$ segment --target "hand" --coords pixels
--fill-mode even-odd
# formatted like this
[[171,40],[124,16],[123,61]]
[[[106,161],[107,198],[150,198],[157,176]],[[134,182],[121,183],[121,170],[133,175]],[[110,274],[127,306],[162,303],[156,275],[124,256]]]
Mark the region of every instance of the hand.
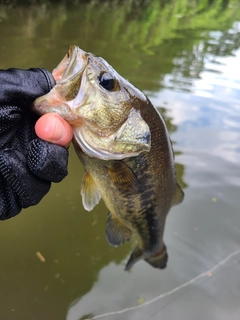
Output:
[[35,125],[35,130],[38,137],[49,142],[65,147],[68,147],[72,139],[73,133],[72,127],[62,118],[57,114],[55,113],[48,113],[39,118]]
[[[71,127],[57,115],[47,115],[38,119],[38,116],[29,111],[30,104],[39,96],[46,94],[55,84],[53,77],[47,70],[41,69],[31,69],[27,70],[13,69],[7,70],[0,70],[0,220],[8,219],[19,213],[21,209],[37,204],[49,190],[52,182],[60,182],[67,174],[68,150],[61,145],[67,146],[71,139]],[[36,123],[36,133],[41,137],[56,144],[51,143],[38,138],[34,129]]]

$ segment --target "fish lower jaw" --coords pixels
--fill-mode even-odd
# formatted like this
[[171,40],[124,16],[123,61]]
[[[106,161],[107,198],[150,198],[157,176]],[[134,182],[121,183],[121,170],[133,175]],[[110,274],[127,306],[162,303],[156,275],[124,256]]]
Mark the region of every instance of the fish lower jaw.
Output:
[[87,141],[81,137],[78,130],[74,133],[74,137],[76,141],[79,145],[83,152],[87,154],[88,156],[97,158],[103,160],[119,160],[130,157],[138,156],[140,152],[139,151],[135,152],[122,153],[122,152],[116,153],[118,152],[111,151],[111,147],[110,150],[102,149],[96,146],[92,145]]

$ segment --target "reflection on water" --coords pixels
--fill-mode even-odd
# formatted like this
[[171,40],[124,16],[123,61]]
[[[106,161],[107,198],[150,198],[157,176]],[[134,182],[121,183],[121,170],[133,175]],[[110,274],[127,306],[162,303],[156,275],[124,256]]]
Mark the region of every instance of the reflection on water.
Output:
[[[198,290],[201,294],[201,287],[207,278],[209,287],[214,286],[215,288],[219,286],[225,275],[220,270],[222,266],[227,267],[233,267],[237,258],[239,261],[240,248],[231,253],[226,257],[210,269],[204,272],[184,283],[162,294],[158,294],[159,288],[156,291],[154,298],[146,301],[143,297],[138,297],[138,305],[136,303],[129,307],[116,311],[109,311],[109,305],[106,306],[106,301],[112,301],[112,297],[116,297],[119,293],[115,291],[115,286],[110,285],[115,282],[113,281],[118,271],[114,265],[110,265],[103,269],[101,271],[98,283],[101,285],[108,283],[108,290],[104,295],[99,293],[99,286],[95,286],[91,291],[91,293],[87,294],[81,299],[74,301],[68,312],[67,319],[79,319],[79,314],[84,314],[84,311],[93,310],[93,314],[87,314],[81,317],[81,319],[100,319],[113,318],[118,320],[123,319],[145,319],[152,315],[156,316],[157,314],[161,314],[161,310],[171,302],[171,310],[176,309],[174,313],[183,306],[179,301],[178,296],[180,291],[183,298],[184,305],[192,303],[191,292],[187,298],[185,297],[191,287],[196,284],[198,285]],[[203,298],[205,307],[209,304],[208,297],[205,292],[201,298]],[[100,308],[107,312],[94,316],[94,310],[99,310]],[[217,279],[212,279],[213,274],[217,271],[218,272]],[[194,311],[196,311],[196,301],[193,300],[194,304]],[[193,320],[194,314],[191,309],[192,316],[188,318]],[[124,284],[119,291],[124,292]],[[211,314],[211,307],[207,310],[210,311],[207,315]],[[92,304],[93,296],[96,303]],[[154,291],[154,285],[150,288]],[[229,276],[228,280],[232,278]],[[176,299],[178,302],[174,303]],[[124,280],[124,275],[122,275],[122,276]],[[236,273],[233,278],[236,276]]]
[[[110,9],[107,1],[100,4],[93,2],[66,7],[63,2],[54,6],[0,7],[0,68],[41,66],[52,70],[72,43],[104,57],[121,74],[145,92],[163,115],[171,135],[176,153],[177,173],[186,195],[184,203],[170,211],[166,228],[166,240],[170,256],[168,268],[164,271],[154,270],[144,262],[139,262],[130,274],[123,271],[125,260],[131,250],[131,244],[114,249],[108,245],[105,238],[106,209],[103,202],[90,213],[83,211],[79,190],[83,170],[76,156],[71,152],[68,177],[60,184],[54,185],[40,205],[26,210],[17,217],[1,224],[0,313],[2,319],[60,319],[77,320],[88,314],[100,314],[135,306],[141,301],[148,301],[171,290],[210,269],[238,248],[240,244],[239,236],[240,222],[239,215],[240,103],[240,75],[239,71],[240,51],[239,9],[234,1],[210,1],[207,6],[201,1],[180,1],[168,1],[164,6],[162,1],[146,1],[144,8],[139,4],[145,1],[134,1],[131,8],[127,2],[112,2]],[[142,311],[132,311],[131,314],[110,316],[111,319],[141,319],[141,315],[150,319],[168,318],[189,319],[239,319],[239,256],[235,256],[229,263],[220,267],[218,273],[181,291]],[[42,264],[35,255],[39,250],[47,260]]]

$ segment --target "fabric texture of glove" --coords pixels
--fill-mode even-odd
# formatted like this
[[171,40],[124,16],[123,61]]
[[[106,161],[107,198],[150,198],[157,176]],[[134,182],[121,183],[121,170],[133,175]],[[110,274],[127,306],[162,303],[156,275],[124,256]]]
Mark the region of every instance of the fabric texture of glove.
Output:
[[34,128],[38,116],[32,113],[28,109],[31,104],[36,98],[49,92],[55,83],[51,73],[44,69],[35,68],[26,70],[16,69],[0,70],[0,177],[0,220],[4,220],[12,217],[18,214],[22,209],[37,204],[49,190],[52,182],[60,182],[67,174],[68,151],[65,148],[42,140],[36,136]]

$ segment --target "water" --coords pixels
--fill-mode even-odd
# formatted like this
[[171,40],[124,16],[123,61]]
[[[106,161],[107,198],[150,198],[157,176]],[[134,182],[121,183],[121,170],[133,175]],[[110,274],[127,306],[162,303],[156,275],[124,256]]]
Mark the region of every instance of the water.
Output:
[[[165,241],[168,247],[169,261],[167,269],[163,271],[153,269],[144,261],[138,262],[129,273],[124,271],[125,262],[135,244],[127,244],[117,248],[110,247],[105,239],[106,209],[102,202],[90,213],[84,211],[79,192],[83,170],[74,152],[70,148],[69,175],[62,183],[53,185],[51,190],[39,205],[25,210],[19,216],[0,224],[0,318],[5,320],[40,319],[76,320],[94,317],[106,320],[139,319],[197,319],[238,320],[240,312],[239,300],[240,242],[239,190],[240,154],[240,22],[240,8],[233,2],[213,1],[210,6],[188,1],[169,2],[161,7],[158,0],[141,4],[137,2],[119,4],[115,2],[110,6],[108,2],[67,5],[63,3],[52,5],[24,6],[0,6],[0,68],[17,67],[21,68],[42,67],[52,70],[66,53],[70,44],[75,44],[86,50],[102,56],[121,74],[146,93],[164,117],[172,139],[176,156],[178,178],[185,191],[185,199],[182,204],[173,208],[168,216],[165,234]],[[36,255],[39,251],[47,261],[41,262]]]

